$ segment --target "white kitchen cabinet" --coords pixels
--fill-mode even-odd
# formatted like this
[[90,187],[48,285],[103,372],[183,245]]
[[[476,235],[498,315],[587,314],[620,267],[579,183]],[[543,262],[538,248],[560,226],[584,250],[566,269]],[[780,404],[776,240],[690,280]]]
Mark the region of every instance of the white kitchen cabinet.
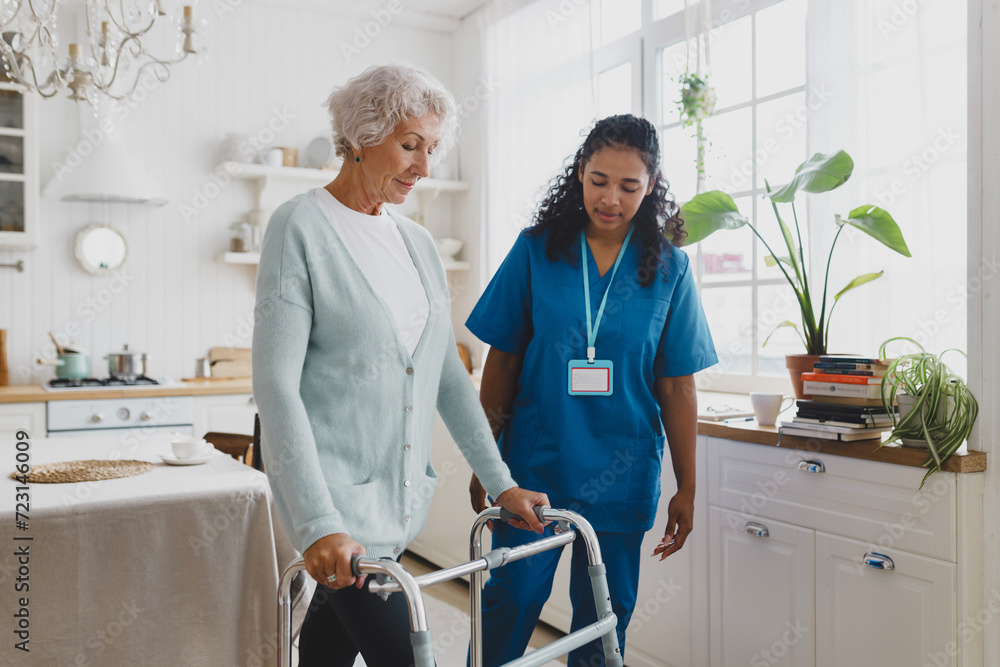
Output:
[[[973,510],[982,494],[982,474],[936,473],[920,491],[921,469],[709,438],[709,494],[713,518],[712,561],[712,665],[748,664],[743,642],[756,640],[763,649],[771,639],[759,626],[794,620],[786,609],[803,602],[807,593],[814,597],[815,621],[802,641],[791,648],[807,651],[814,635],[815,662],[807,655],[777,660],[759,653],[749,654],[750,667],[782,664],[827,667],[880,667],[884,665],[934,665],[938,667],[982,667],[981,639],[973,634],[960,646],[958,619],[974,617],[983,604],[979,578],[979,518]],[[768,527],[773,539],[777,527],[815,541],[814,580],[799,580],[800,590],[779,586],[780,578],[746,543],[749,538],[737,534],[742,529]]]
[[816,627],[814,616],[814,531],[773,520],[711,507],[710,512],[711,648],[711,666],[716,667],[757,666],[809,667],[815,664]]
[[36,95],[20,92],[0,74],[0,248],[32,249],[38,244],[38,210],[39,192],[38,141],[36,123]]
[[251,393],[250,394],[194,396],[194,433],[199,436],[209,432],[220,432],[253,435],[255,416],[258,410]]
[[46,402],[33,402],[31,403],[10,403],[0,404],[0,438],[5,442],[13,442],[17,431],[24,430],[35,438],[46,437]]
[[933,665],[943,667],[956,664],[945,648],[956,639],[955,596],[956,565],[891,549],[873,551],[864,543],[822,533],[816,533],[816,569],[817,667],[907,665]]

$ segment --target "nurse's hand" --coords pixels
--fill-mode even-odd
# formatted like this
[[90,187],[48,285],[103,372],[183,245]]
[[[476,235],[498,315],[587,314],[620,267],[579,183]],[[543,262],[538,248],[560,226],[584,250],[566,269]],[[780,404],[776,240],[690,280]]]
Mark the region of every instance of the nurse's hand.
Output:
[[681,549],[693,528],[694,502],[694,493],[680,491],[670,499],[668,507],[668,517],[664,537],[654,550],[652,557],[659,555],[661,561]]
[[[335,533],[319,539],[308,548],[303,555],[306,570],[317,582],[332,589],[340,589],[354,584],[361,589],[366,576],[356,577],[351,572],[351,560],[354,555],[364,555],[366,551],[363,545],[355,541],[347,533]],[[335,577],[334,582],[328,579],[331,575]]]
[[550,504],[546,494],[527,490],[520,487],[513,487],[503,492],[496,500],[496,504],[511,512],[523,517],[527,522],[514,520],[508,522],[514,527],[533,531],[540,534],[544,532],[544,524],[540,522],[534,513],[533,508],[539,505],[549,506]]
[[[487,508],[486,500],[487,498],[487,492],[479,479],[474,472],[471,478],[469,487],[470,497],[470,501],[473,509],[477,515]],[[493,529],[493,521],[491,520],[486,523],[486,526],[492,533]],[[495,502],[492,506],[496,506]]]
[[486,500],[487,496],[487,492],[476,474],[473,473],[469,486],[470,499],[473,510],[478,514],[487,508]]

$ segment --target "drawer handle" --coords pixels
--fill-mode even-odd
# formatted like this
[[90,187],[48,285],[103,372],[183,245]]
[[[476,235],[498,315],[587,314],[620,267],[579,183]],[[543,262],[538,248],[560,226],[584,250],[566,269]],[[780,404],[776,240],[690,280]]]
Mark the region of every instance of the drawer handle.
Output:
[[894,570],[894,563],[891,558],[882,554],[871,552],[864,554],[863,560],[864,564],[872,568],[882,570]]
[[756,537],[761,538],[769,537],[769,532],[767,527],[762,524],[754,522],[748,522],[745,526],[745,532]]
[[815,473],[825,473],[825,466],[822,461],[814,459],[803,459],[798,464],[798,469],[806,472]]

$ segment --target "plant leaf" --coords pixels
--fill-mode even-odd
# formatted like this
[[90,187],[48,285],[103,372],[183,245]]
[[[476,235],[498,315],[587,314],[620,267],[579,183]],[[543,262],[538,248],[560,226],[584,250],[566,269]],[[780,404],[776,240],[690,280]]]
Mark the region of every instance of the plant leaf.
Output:
[[739,212],[737,207],[731,196],[718,190],[714,190],[697,195],[681,207],[681,215],[684,220],[684,228],[688,234],[683,245],[692,245],[703,240],[716,231],[737,229],[749,223],[748,219]]
[[797,167],[795,175],[791,181],[770,194],[771,201],[785,203],[793,201],[798,190],[814,193],[826,192],[837,188],[849,179],[853,171],[854,164],[852,159],[845,151],[841,150],[836,153],[828,154],[817,153],[808,160]]
[[788,320],[782,322],[775,326],[762,343],[762,347],[766,346],[772,335],[779,329],[789,327],[795,329],[796,333],[801,337],[801,332],[800,332],[796,323]]
[[845,293],[855,288],[879,278],[884,274],[884,271],[878,271],[880,272],[863,274],[855,278],[842,289],[834,296],[834,302],[838,301]]
[[773,266],[777,266],[778,262],[784,263],[786,266],[792,267],[791,259],[787,256],[774,257],[773,255],[767,255],[764,259],[765,265],[770,267]]
[[871,205],[865,205],[852,210],[849,214],[848,219],[844,220],[838,216],[837,223],[850,225],[874,238],[887,247],[906,257],[912,257],[906,244],[899,226],[888,212],[879,207]]

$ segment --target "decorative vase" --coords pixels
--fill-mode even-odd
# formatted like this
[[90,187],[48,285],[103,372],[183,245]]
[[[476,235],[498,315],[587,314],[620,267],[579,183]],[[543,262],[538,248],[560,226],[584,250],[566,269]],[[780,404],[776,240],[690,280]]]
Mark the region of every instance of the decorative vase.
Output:
[[799,355],[786,355],[786,367],[789,371],[794,393],[797,399],[807,399],[811,397],[803,392],[803,382],[800,375],[804,372],[812,372],[814,364],[819,360],[819,355],[797,354]]

